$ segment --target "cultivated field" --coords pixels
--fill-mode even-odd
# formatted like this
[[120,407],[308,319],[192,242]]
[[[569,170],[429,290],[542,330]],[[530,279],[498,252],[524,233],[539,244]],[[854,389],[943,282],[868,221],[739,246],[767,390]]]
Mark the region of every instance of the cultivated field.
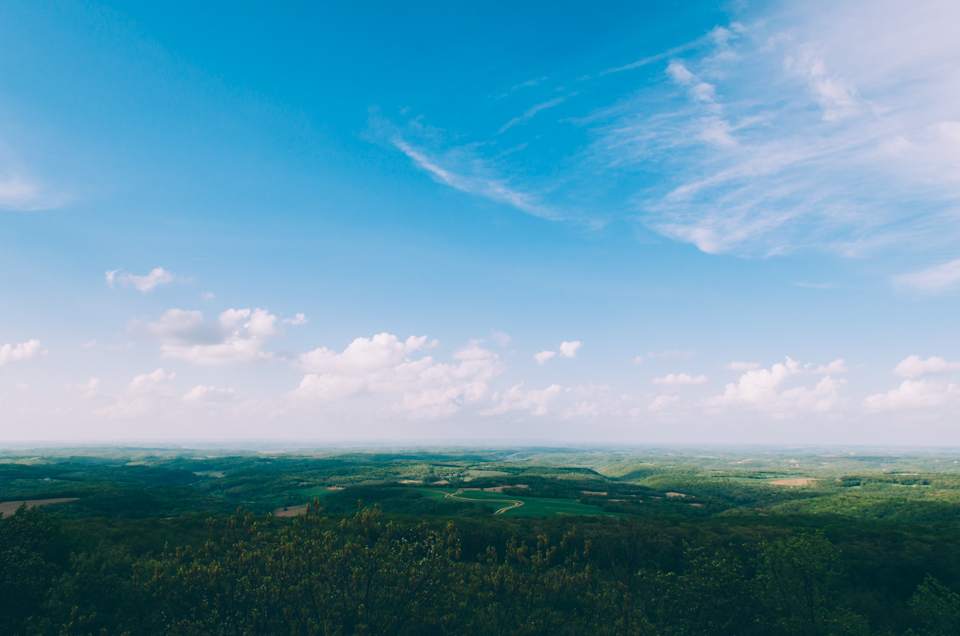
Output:
[[67,498],[57,498],[39,499],[12,501],[0,501],[0,516],[8,516],[13,514],[22,506],[32,508],[59,504],[70,503],[78,500],[76,498],[65,497]]

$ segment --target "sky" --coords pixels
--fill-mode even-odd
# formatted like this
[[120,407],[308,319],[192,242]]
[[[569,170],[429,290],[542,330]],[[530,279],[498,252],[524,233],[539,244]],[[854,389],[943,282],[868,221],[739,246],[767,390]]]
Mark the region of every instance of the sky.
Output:
[[8,2],[0,9],[0,442],[239,440],[592,443],[960,445],[960,43],[956,2],[832,2],[372,3]]

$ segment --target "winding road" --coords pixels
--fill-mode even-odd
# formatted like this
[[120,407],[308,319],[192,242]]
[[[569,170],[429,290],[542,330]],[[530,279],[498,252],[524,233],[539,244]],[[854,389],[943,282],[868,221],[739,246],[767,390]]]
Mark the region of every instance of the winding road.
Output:
[[453,492],[449,492],[445,494],[445,498],[451,498],[474,503],[497,502],[508,502],[508,505],[501,507],[492,514],[497,515],[503,514],[510,510],[521,507],[525,503],[521,500],[501,499],[474,499],[461,496],[463,489],[459,489]]

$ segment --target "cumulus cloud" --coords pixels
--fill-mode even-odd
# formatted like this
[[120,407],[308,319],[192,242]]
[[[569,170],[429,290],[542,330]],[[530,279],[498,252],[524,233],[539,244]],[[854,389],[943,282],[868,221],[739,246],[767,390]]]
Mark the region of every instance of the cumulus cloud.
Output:
[[173,396],[172,382],[176,378],[176,374],[159,367],[151,372],[137,375],[131,379],[123,393],[114,399],[107,405],[96,410],[96,414],[104,417],[124,419],[141,417],[155,412],[164,400]]
[[864,401],[864,405],[868,410],[879,411],[910,410],[917,409],[929,409],[955,403],[960,402],[960,386],[955,384],[921,379],[909,379],[903,381],[900,385],[886,392],[869,395]]
[[835,359],[829,363],[821,365],[817,365],[813,367],[815,373],[826,375],[840,375],[849,372],[844,359]]
[[668,409],[679,401],[679,396],[670,394],[662,394],[654,397],[648,405],[648,411],[655,413],[659,413]]
[[161,355],[201,365],[213,365],[260,360],[271,357],[271,353],[264,350],[265,343],[278,333],[278,317],[265,309],[233,308],[222,311],[215,322],[205,320],[202,311],[175,309],[168,310],[156,321],[147,325],[148,331],[160,339]]
[[582,341],[576,340],[574,341],[562,341],[558,347],[558,351],[548,350],[541,351],[535,354],[534,358],[537,363],[541,365],[558,356],[566,358],[575,358],[582,345]]
[[301,326],[307,324],[308,320],[305,314],[301,312],[298,312],[292,317],[287,318],[283,320],[284,324],[295,326]]
[[233,401],[236,397],[236,391],[231,388],[222,388],[209,385],[196,385],[184,394],[182,398],[184,402],[193,403],[219,403]]
[[575,358],[578,352],[582,346],[582,342],[578,340],[573,341],[562,341],[559,347],[559,352],[561,356],[568,358]]
[[165,386],[177,376],[174,372],[169,372],[161,368],[158,368],[151,372],[135,376],[130,382],[128,386],[128,392],[136,394],[147,394],[157,392],[160,388]]
[[827,374],[812,384],[801,384],[804,375],[817,374],[820,367],[801,364],[788,356],[784,362],[775,364],[770,367],[745,371],[736,382],[727,384],[723,393],[711,399],[708,404],[714,407],[729,407],[734,406],[749,407],[778,416],[784,416],[803,411],[828,411],[835,407],[839,400],[839,390],[843,382]]
[[876,393],[866,397],[864,401],[865,408],[872,411],[927,410],[956,404],[960,407],[960,385],[943,378],[944,375],[960,373],[960,362],[952,362],[938,356],[923,358],[916,355],[911,355],[899,362],[894,369],[895,374],[905,379],[897,386],[885,392]]
[[939,356],[933,356],[923,359],[916,355],[911,355],[898,363],[894,370],[896,374],[902,377],[911,379],[929,375],[941,374],[960,371],[960,362],[950,362]]
[[512,340],[511,336],[507,333],[499,330],[494,330],[491,335],[491,339],[497,346],[502,347],[506,347],[511,344]]
[[493,415],[514,412],[522,412],[537,416],[544,416],[548,414],[551,406],[564,392],[564,388],[556,383],[541,389],[526,388],[524,384],[520,383],[512,386],[495,397],[495,406],[488,412]]
[[554,351],[548,350],[544,350],[533,355],[534,359],[538,364],[542,365],[554,358],[558,354]]
[[149,273],[142,275],[138,275],[120,270],[112,270],[105,272],[105,279],[108,286],[112,288],[117,287],[132,287],[142,293],[148,293],[160,286],[172,283],[175,279],[174,275],[170,272],[162,267],[155,267]]
[[12,363],[30,360],[42,355],[46,352],[42,347],[40,341],[35,339],[31,339],[20,343],[6,344],[0,345],[0,367]]
[[329,402],[361,395],[385,398],[395,410],[418,416],[432,417],[452,415],[468,405],[477,404],[489,394],[491,380],[501,372],[501,365],[497,354],[473,342],[454,352],[449,362],[441,362],[424,353],[438,344],[424,336],[411,336],[403,340],[391,333],[380,333],[370,337],[355,338],[342,352],[320,347],[300,355],[300,364],[306,373],[294,393],[295,397],[305,400]]
[[653,378],[652,383],[660,385],[696,385],[705,384],[708,380],[707,376],[703,375],[692,375],[685,373],[670,373],[664,376]]
[[727,369],[737,372],[750,371],[761,367],[760,363],[747,361],[733,361],[727,364]]
[[99,396],[101,381],[99,377],[90,377],[85,382],[68,387],[78,392],[83,397],[86,399],[93,399]]

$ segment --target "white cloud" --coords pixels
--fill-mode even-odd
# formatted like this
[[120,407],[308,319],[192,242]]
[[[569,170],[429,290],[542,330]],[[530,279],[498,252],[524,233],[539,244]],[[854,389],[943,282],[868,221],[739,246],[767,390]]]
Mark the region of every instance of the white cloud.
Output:
[[176,378],[175,372],[169,372],[161,368],[158,368],[151,372],[135,376],[130,382],[128,386],[128,392],[135,394],[153,393]]
[[287,318],[282,321],[286,324],[293,326],[301,326],[307,324],[308,320],[305,314],[301,312],[297,312],[293,317]]
[[300,358],[301,365],[306,371],[314,373],[362,373],[395,367],[405,361],[410,354],[424,349],[434,344],[428,342],[427,336],[410,336],[403,341],[393,334],[383,332],[368,338],[361,337],[355,339],[341,352],[336,352],[325,347],[321,347],[302,354]]
[[42,355],[46,352],[41,346],[40,340],[32,339],[21,343],[7,344],[0,345],[0,367],[7,365],[5,364],[30,360]]
[[[951,249],[960,241],[960,123],[954,106],[960,99],[957,65],[958,45],[954,26],[960,19],[960,4],[943,1],[914,3],[907,12],[898,1],[880,0],[864,4],[827,2],[759,3],[743,9],[738,22],[716,28],[680,46],[576,80],[583,104],[600,104],[596,109],[554,125],[582,127],[582,137],[541,130],[525,139],[471,138],[466,130],[451,136],[468,139],[457,147],[442,149],[441,135],[414,120],[429,153],[401,139],[393,144],[441,183],[530,212],[578,222],[638,221],[669,239],[690,243],[706,253],[771,256],[804,250],[826,250],[849,258],[884,251]],[[958,285],[960,264],[952,262],[898,278],[901,284],[934,291]],[[651,65],[662,67],[661,82],[640,70]],[[596,78],[616,72],[601,85]]]
[[849,372],[844,359],[835,359],[829,363],[815,366],[813,372],[824,375],[841,375]]
[[222,388],[209,385],[196,385],[183,395],[183,401],[190,403],[213,403],[228,402],[236,399],[236,391],[231,388]]
[[542,365],[554,358],[558,354],[554,351],[549,350],[545,350],[537,353],[533,356],[535,360],[538,364]]
[[278,317],[263,308],[226,309],[220,314],[216,323],[205,321],[201,310],[168,309],[158,320],[148,325],[148,330],[160,339],[162,356],[202,365],[213,365],[260,360],[271,357],[271,353],[264,350],[265,342],[277,334]]
[[804,411],[828,411],[838,404],[839,398],[839,389],[843,382],[827,374],[812,385],[796,384],[806,374],[817,373],[817,368],[812,365],[802,365],[788,356],[784,362],[775,364],[768,368],[755,369],[744,372],[736,382],[727,384],[723,393],[711,399],[708,404],[715,407],[745,406],[779,416],[785,416]]
[[108,286],[112,288],[117,286],[128,287],[132,287],[143,293],[147,293],[152,291],[159,286],[172,283],[175,279],[174,275],[170,272],[162,267],[155,267],[149,273],[142,275],[138,275],[120,270],[110,270],[105,273],[105,279]]
[[899,386],[889,391],[868,396],[864,401],[864,405],[868,410],[879,411],[912,410],[917,409],[931,409],[960,401],[960,386],[954,384],[921,379],[909,379],[903,381]]
[[737,142],[732,133],[733,131],[729,123],[718,117],[706,117],[700,120],[699,126],[698,137],[703,141],[709,144],[720,146],[735,146]]
[[666,72],[671,79],[679,85],[688,88],[692,97],[701,102],[712,104],[716,102],[715,86],[707,82],[701,80],[698,76],[691,72],[683,62],[676,60],[672,60],[667,67]]
[[670,373],[664,376],[653,378],[652,383],[660,385],[696,385],[705,384],[708,380],[707,376],[703,375],[692,375],[685,373]]
[[460,172],[443,164],[443,160],[432,157],[425,151],[414,146],[401,137],[397,136],[392,139],[393,145],[414,162],[417,167],[425,171],[438,182],[460,191],[483,197],[496,202],[505,204],[534,216],[546,219],[555,220],[560,217],[557,213],[541,203],[535,195],[513,187],[504,179],[489,175],[490,169],[481,168],[482,161],[474,157],[469,160],[456,156],[467,152],[463,148],[446,159],[451,163],[464,162],[468,164],[468,171]]
[[960,285],[960,259],[955,259],[918,271],[899,275],[894,278],[895,283],[900,286],[912,288],[922,292],[933,293],[946,291]]
[[938,356],[933,356],[923,359],[916,355],[911,355],[898,363],[894,371],[898,375],[902,377],[911,379],[929,375],[941,374],[960,371],[960,362],[950,362]]
[[99,396],[101,381],[99,377],[91,377],[83,383],[70,387],[86,399],[93,399]]
[[825,121],[832,122],[857,114],[861,108],[855,89],[838,77],[829,73],[823,58],[814,53],[809,47],[802,47],[796,54],[789,54],[785,57],[784,65],[787,70],[796,73],[806,81],[811,92],[816,98],[822,109],[822,116]]
[[573,341],[562,341],[558,347],[558,351],[550,350],[540,351],[533,356],[535,361],[539,364],[542,365],[558,356],[566,358],[575,358],[582,346],[582,342],[578,340]]
[[176,378],[176,374],[160,367],[151,372],[134,376],[128,384],[124,393],[112,400],[110,404],[95,410],[95,414],[108,418],[129,419],[138,418],[155,413],[163,402],[173,396],[172,382]]
[[0,166],[0,210],[27,212],[57,208],[64,203],[64,198],[51,192],[35,179],[19,172],[11,172],[9,167]]
[[582,342],[578,340],[574,341],[564,341],[560,343],[559,350],[560,355],[567,358],[575,358],[578,352],[582,346]]
[[[857,255],[869,250],[955,244],[960,234],[954,219],[960,188],[960,146],[950,133],[955,114],[948,106],[960,97],[954,61],[958,51],[955,35],[947,26],[960,18],[957,4],[923,2],[907,13],[897,3],[879,1],[857,8],[839,3],[811,3],[758,12],[721,58],[704,46],[666,68],[673,81],[692,90],[706,73],[716,82],[693,97],[700,103],[724,109],[721,126],[711,125],[701,114],[671,105],[651,112],[649,99],[636,100],[637,109],[620,109],[594,149],[615,165],[656,170],[655,161],[664,165],[664,181],[676,183],[660,192],[643,193],[635,200],[651,227],[672,238],[692,243],[705,252],[771,255],[820,245],[844,255]],[[712,150],[695,144],[706,137],[714,139]],[[724,136],[724,123],[736,134],[735,144]],[[852,32],[870,32],[870,38],[849,38]]]
[[528,389],[521,383],[512,386],[502,393],[495,396],[495,405],[488,413],[493,414],[502,414],[512,412],[524,412],[536,416],[544,416],[548,414],[552,405],[564,392],[564,388],[556,384],[552,384],[542,389]]
[[491,338],[496,345],[500,347],[506,347],[510,345],[512,341],[511,337],[507,332],[496,330],[491,333]]
[[760,363],[747,361],[733,361],[727,364],[727,369],[737,372],[750,371],[761,367]]
[[418,416],[431,417],[452,415],[468,405],[477,404],[487,396],[490,390],[489,382],[502,371],[498,355],[473,342],[455,352],[450,362],[438,361],[423,352],[438,344],[424,336],[412,336],[402,340],[391,333],[380,333],[368,338],[355,338],[341,353],[323,347],[304,353],[300,358],[301,365],[306,372],[294,394],[298,398],[310,401],[329,402],[361,395],[384,397],[395,410]]
[[680,401],[678,395],[662,394],[654,397],[648,405],[648,411],[656,413],[663,412],[673,405]]
[[499,129],[498,134],[502,134],[515,126],[529,121],[539,113],[543,111],[561,105],[569,96],[560,96],[534,105],[518,116],[511,119],[507,122]]

